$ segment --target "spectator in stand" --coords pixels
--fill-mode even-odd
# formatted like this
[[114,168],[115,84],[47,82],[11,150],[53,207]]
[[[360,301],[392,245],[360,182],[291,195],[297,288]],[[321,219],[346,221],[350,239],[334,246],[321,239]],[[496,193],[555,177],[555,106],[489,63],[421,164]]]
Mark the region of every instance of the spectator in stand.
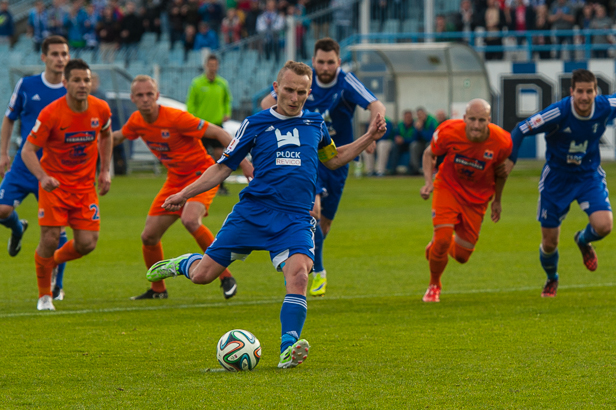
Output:
[[[327,13],[313,19],[312,26],[314,40],[318,40],[325,37],[329,37],[329,26],[332,18],[331,13]],[[329,0],[312,0],[308,3],[309,9],[307,14],[311,14],[315,12],[325,10],[329,5]]]
[[222,20],[221,30],[223,38],[223,43],[228,44],[236,42],[241,39],[242,23],[236,9],[231,8],[227,10],[227,16]]
[[41,45],[43,41],[49,34],[47,23],[47,14],[45,10],[43,2],[39,0],[35,4],[34,8],[31,9],[28,20],[28,30],[33,40],[34,49],[37,53],[41,51]]
[[280,53],[279,35],[285,24],[284,20],[277,11],[275,0],[267,0],[266,9],[258,18],[256,28],[259,34],[263,35],[264,48],[266,60],[269,60],[272,52],[273,51],[276,61],[279,61]]
[[[65,17],[68,13],[65,0],[53,0],[52,6],[47,10],[48,28],[51,35],[59,35],[67,38],[67,34],[64,25]],[[83,0],[75,0],[80,4]]]
[[580,29],[590,29],[590,25],[594,17],[594,4],[590,3],[586,3],[583,7],[578,19],[578,25]]
[[105,63],[112,63],[115,58],[115,53],[118,48],[120,25],[116,18],[112,6],[106,6],[103,12],[103,15],[97,26],[97,35],[100,41],[101,60]]
[[71,53],[77,58],[79,55],[79,51],[86,47],[86,42],[84,37],[85,31],[85,21],[87,20],[88,16],[86,12],[82,7],[82,2],[80,1],[73,2],[69,11],[64,17],[64,29],[67,33],[67,38],[71,52],[76,51],[75,53]]
[[[485,11],[485,27],[487,33],[496,33],[500,34],[506,25],[506,18],[504,12],[499,6],[497,0],[487,0],[487,7]],[[492,35],[494,36],[486,35],[485,42],[486,46],[502,46],[502,36],[498,35]],[[503,51],[485,51],[485,60],[501,60],[503,57]]]
[[307,15],[307,10],[306,6],[310,0],[299,0],[295,12],[298,23],[296,26],[297,49],[302,60],[306,60],[310,58],[307,52],[306,43],[306,34],[310,26],[310,20],[304,17]]
[[434,31],[436,35],[434,40],[437,42],[445,42],[454,41],[457,39],[453,39],[446,35],[449,30],[447,26],[447,21],[444,15],[436,15],[435,22]]
[[[475,30],[476,25],[475,20],[475,16],[473,11],[472,4],[470,0],[462,0],[460,4],[460,8],[459,12],[455,15],[455,23],[456,31],[465,33],[469,34]],[[469,37],[467,36],[463,39],[468,43]]]
[[199,0],[188,0],[188,3],[184,4],[181,11],[185,25],[191,25],[197,27],[199,22],[201,21],[201,17],[199,13],[200,3],[199,5]]
[[176,42],[181,41],[184,33],[184,19],[182,14],[183,0],[172,0],[172,2],[168,8],[168,13],[170,36],[170,49],[173,49]]
[[218,37],[215,31],[210,27],[208,23],[203,21],[199,23],[199,30],[197,34],[195,39],[194,50],[208,49],[211,51],[218,49],[219,45]]
[[445,111],[441,109],[440,109],[435,112],[435,118],[437,122],[437,126],[441,124],[448,119],[447,115]]
[[[551,24],[549,23],[547,6],[541,5],[536,8],[536,19],[535,30],[540,31],[546,31],[546,32],[551,30]],[[535,36],[533,39],[533,44],[541,46],[551,46],[552,43],[550,34],[549,34]],[[551,59],[551,51],[547,50],[542,50],[537,52],[540,59]]]
[[120,23],[121,31],[120,38],[125,54],[125,68],[129,67],[130,62],[137,59],[139,43],[143,34],[143,23],[141,19],[137,14],[136,9],[136,4],[131,1],[126,3],[125,15]]
[[156,34],[156,41],[159,42],[161,38],[162,33],[161,16],[161,6],[153,0],[149,0],[146,9],[146,16],[143,24],[147,27],[145,31],[151,32]]
[[[566,0],[556,0],[552,5],[548,19],[551,24],[553,29],[557,31],[572,30],[575,22],[575,13],[571,4]],[[570,35],[556,36],[557,43],[561,46],[566,43],[569,44],[573,44],[573,37]],[[561,59],[561,53],[560,49],[556,51],[556,59]],[[570,60],[573,60],[574,53],[572,50],[569,54]]]
[[331,0],[330,7],[333,11],[333,19],[335,27],[335,31],[336,35],[335,39],[339,42],[350,36],[352,27],[353,3],[351,0]]
[[[108,5],[113,9],[113,13],[115,18],[118,22],[121,21],[124,15],[119,3],[119,0],[108,0]],[[78,1],[82,1],[84,0],[80,0]]]
[[184,37],[183,41],[184,47],[184,62],[188,61],[188,57],[191,51],[195,50],[196,31],[195,26],[189,25],[185,29]]
[[217,33],[220,29],[223,18],[223,10],[221,5],[215,0],[206,0],[204,4],[199,8],[199,13],[202,17],[202,20],[208,23],[211,28]]
[[428,114],[424,108],[420,107],[416,109],[417,118],[414,122],[414,127],[416,131],[416,137],[412,142],[410,148],[411,156],[410,161],[411,165],[411,169],[414,174],[418,174],[422,173],[422,160],[424,151],[429,145],[432,139],[432,137],[438,125],[437,120],[432,116]]
[[85,43],[85,48],[88,50],[98,50],[98,39],[96,33],[96,28],[100,17],[95,8],[94,4],[90,3],[85,8],[85,20],[83,24],[84,33],[83,36]]
[[385,22],[387,18],[388,4],[388,0],[371,0],[372,6],[372,20],[378,20],[379,24],[378,29],[379,32],[383,32]]
[[[387,131],[385,133],[380,139],[376,141],[376,152],[370,153],[366,151],[362,151],[362,158],[365,164],[364,171],[366,175],[371,176],[384,177],[387,171],[387,166],[395,132],[395,127],[389,118],[385,117],[387,127]],[[375,153],[376,155],[376,170],[375,167]]]
[[245,26],[246,36],[250,37],[257,34],[256,26],[258,17],[261,13],[260,5],[258,0],[249,0],[249,9],[246,13]]
[[[534,9],[531,6],[527,5],[525,0],[516,0],[515,4],[511,11],[512,26],[515,31],[519,33],[535,30],[535,25],[536,17]],[[517,44],[520,45],[525,41],[524,37],[517,37]]]
[[[596,30],[608,30],[612,28],[612,19],[606,15],[606,8],[600,4],[595,4],[595,16],[590,24],[590,28]],[[612,44],[614,41],[612,35],[599,34],[601,35],[594,35],[592,41],[593,45],[603,45]],[[600,50],[594,50],[593,54],[595,58],[608,58],[608,53],[607,49],[602,49]]]
[[414,124],[413,114],[411,110],[405,110],[403,114],[403,121],[400,122],[395,130],[392,153],[392,164],[393,170],[391,171],[395,174],[399,165],[403,152],[409,152],[408,174],[418,170],[413,170],[410,164],[411,148],[411,144],[416,137],[416,132]]
[[2,0],[0,3],[0,44],[10,44],[12,38],[14,34],[14,24],[13,17],[9,9],[9,4],[8,0]]

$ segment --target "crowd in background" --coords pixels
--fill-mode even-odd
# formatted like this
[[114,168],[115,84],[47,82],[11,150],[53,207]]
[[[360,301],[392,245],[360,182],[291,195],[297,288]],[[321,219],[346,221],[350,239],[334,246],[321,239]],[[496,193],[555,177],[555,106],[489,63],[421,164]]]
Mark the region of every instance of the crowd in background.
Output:
[[[614,13],[616,2],[611,0],[461,0],[459,12],[448,15],[437,15],[435,22],[435,32],[443,34],[449,32],[463,32],[470,33],[480,27],[486,31],[485,46],[503,46],[503,37],[499,35],[490,36],[489,33],[521,33],[534,30],[542,30],[569,31],[576,29],[611,29],[615,22]],[[548,46],[554,44],[574,44],[574,36],[567,34],[558,36],[544,35],[532,36],[533,44]],[[616,40],[612,35],[592,35],[592,43],[601,45],[614,44]],[[498,60],[503,58],[503,51],[486,51],[485,60]],[[537,51],[539,59],[549,59],[553,57],[550,50]],[[593,58],[607,58],[607,50],[593,50]],[[460,37],[452,40],[445,35],[439,37],[438,41],[460,41]],[[516,36],[518,45],[525,43],[526,39],[522,36]],[[553,58],[560,59],[562,54],[556,50]],[[569,58],[573,58],[573,53],[569,53]],[[584,38],[580,37],[579,42],[583,42]]]

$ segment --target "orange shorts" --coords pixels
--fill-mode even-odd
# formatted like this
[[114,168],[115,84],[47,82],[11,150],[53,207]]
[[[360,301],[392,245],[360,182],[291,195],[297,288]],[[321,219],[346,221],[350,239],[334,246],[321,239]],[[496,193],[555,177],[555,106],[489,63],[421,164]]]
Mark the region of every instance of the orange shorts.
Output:
[[433,226],[442,225],[454,225],[454,230],[459,237],[473,244],[477,243],[482,223],[488,204],[481,204],[477,205],[469,204],[461,204],[460,202],[449,189],[439,188],[435,188],[433,192],[432,211]]
[[[181,191],[184,188],[199,178],[199,175],[193,174],[183,178],[175,176],[167,179],[155,198],[148,213],[149,216],[170,215],[176,215],[181,216],[183,208],[175,212],[165,210],[162,206],[166,198]],[[217,186],[188,200],[187,202],[198,202],[204,204],[206,211],[206,215],[219,187]]]
[[98,197],[95,188],[85,192],[69,192],[58,188],[50,192],[45,191],[39,184],[39,208],[38,217],[40,226],[70,226],[73,230],[100,231],[100,218]]

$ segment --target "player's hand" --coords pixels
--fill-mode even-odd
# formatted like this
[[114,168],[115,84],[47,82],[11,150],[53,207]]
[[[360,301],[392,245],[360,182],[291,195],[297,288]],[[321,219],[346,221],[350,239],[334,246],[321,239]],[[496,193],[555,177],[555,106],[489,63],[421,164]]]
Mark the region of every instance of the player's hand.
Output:
[[0,178],[4,178],[5,174],[10,170],[11,162],[10,157],[7,155],[3,155],[1,156],[0,157]]
[[181,193],[177,193],[168,197],[165,201],[162,206],[165,210],[174,212],[179,210],[183,207],[186,202],[186,200]]
[[246,159],[244,159],[240,164],[240,166],[244,175],[248,180],[250,182],[253,178],[254,180],[254,168],[252,164]]
[[45,175],[47,176],[43,177],[40,181],[41,185],[42,188],[48,192],[50,192],[59,187],[60,185],[59,180],[58,182],[55,178]]
[[376,141],[373,141],[365,150],[366,153],[371,154],[375,152],[376,148]]
[[103,196],[110,191],[111,179],[110,172],[102,172],[99,174],[98,181],[98,192],[100,196]]
[[433,184],[431,182],[430,184],[426,183],[420,190],[420,194],[423,199],[425,200],[429,199],[431,193],[433,192],[434,188]]
[[369,127],[368,132],[371,136],[374,141],[378,140],[384,135],[387,130],[385,118],[378,113]]
[[498,222],[500,219],[501,214],[502,210],[502,206],[500,201],[497,201],[493,200],[491,204],[491,218],[494,223]]

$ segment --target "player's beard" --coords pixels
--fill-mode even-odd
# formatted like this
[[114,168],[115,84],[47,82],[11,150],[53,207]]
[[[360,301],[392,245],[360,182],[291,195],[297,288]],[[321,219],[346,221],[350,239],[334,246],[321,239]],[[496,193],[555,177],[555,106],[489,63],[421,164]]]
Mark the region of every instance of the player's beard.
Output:
[[318,74],[317,77],[320,82],[324,84],[328,84],[333,80],[335,76],[335,72],[331,74],[326,73]]

